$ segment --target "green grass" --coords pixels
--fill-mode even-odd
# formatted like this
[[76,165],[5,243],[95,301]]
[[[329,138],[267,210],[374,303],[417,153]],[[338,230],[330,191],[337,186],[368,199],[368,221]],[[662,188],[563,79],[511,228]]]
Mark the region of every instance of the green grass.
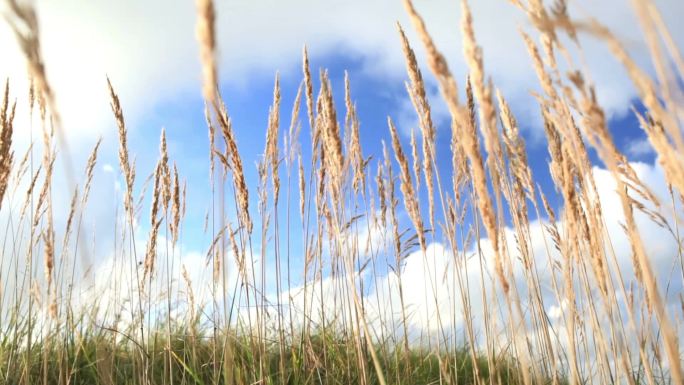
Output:
[[[140,373],[145,373],[150,384],[168,384],[170,370],[175,384],[252,384],[259,378],[266,384],[380,384],[367,351],[362,353],[363,358],[359,361],[354,340],[315,332],[307,340],[287,344],[282,355],[278,344],[261,345],[255,350],[249,337],[223,334],[198,336],[190,329],[178,329],[173,332],[171,348],[173,360],[170,368],[167,360],[165,331],[156,332],[157,338],[150,339],[145,347],[148,362],[146,370],[141,370],[144,361],[139,348],[124,337],[114,338],[117,334],[107,330],[96,332],[87,330],[61,335],[49,335],[32,346],[30,351],[16,352],[16,346],[4,341],[0,347],[0,384],[43,383],[47,385],[67,383],[76,385],[99,384],[135,384],[140,382]],[[485,356],[478,356],[473,362],[468,349],[462,348],[440,353],[419,348],[406,352],[399,349],[389,350],[387,346],[375,345],[387,383],[430,384],[446,383],[457,384],[475,384],[473,366],[477,366],[480,376],[486,383],[493,374],[503,384],[522,384],[520,369],[508,358],[501,358],[495,373],[490,373]],[[265,351],[264,368],[259,368],[258,351]],[[223,360],[226,349],[228,343],[233,359]],[[220,359],[214,360],[216,350]]]

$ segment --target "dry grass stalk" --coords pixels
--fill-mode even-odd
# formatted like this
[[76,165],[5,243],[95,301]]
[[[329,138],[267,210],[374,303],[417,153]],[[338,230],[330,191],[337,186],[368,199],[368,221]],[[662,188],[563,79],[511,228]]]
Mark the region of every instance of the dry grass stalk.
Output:
[[86,179],[82,196],[82,204],[86,202],[88,199],[92,183],[94,171],[97,161],[98,151],[102,141],[101,137],[97,142],[90,154],[86,164],[86,169],[85,173]]
[[643,242],[634,218],[632,206],[627,198],[627,194],[626,189],[620,189],[620,183],[618,186],[625,218],[628,238],[639,267],[642,272],[641,281],[645,288],[647,304],[654,307],[660,329],[663,334],[663,340],[670,367],[670,374],[674,383],[682,383],[684,380],[679,350],[679,339],[675,329],[672,325],[659,291],[657,281],[650,262],[645,250]]
[[57,318],[57,302],[56,288],[53,282],[55,263],[55,240],[52,196],[51,192],[52,186],[52,172],[54,163],[56,158],[55,151],[52,147],[52,138],[53,132],[43,125],[43,157],[42,162],[43,166],[47,171],[36,209],[32,231],[32,233],[37,229],[39,221],[42,215],[41,207],[45,204],[45,211],[47,214],[47,221],[46,228],[42,230],[42,234],[44,253],[44,267],[46,282],[47,298],[49,302],[48,309],[48,313],[53,319]]
[[382,226],[385,227],[387,222],[386,223],[387,205],[385,187],[383,172],[383,166],[379,161],[377,168],[377,173],[375,178],[376,186],[378,189],[378,198],[380,202],[380,217]]
[[249,277],[248,275],[244,252],[241,252],[235,237],[237,231],[233,231],[230,221],[227,225],[227,231],[230,245],[233,256],[235,259],[236,263],[240,277],[243,283],[249,282]]
[[107,78],[108,87],[110,92],[111,106],[113,113],[114,113],[118,128],[119,142],[119,161],[124,177],[126,189],[124,199],[124,208],[132,217],[133,213],[133,186],[135,177],[134,170],[130,165],[127,143],[127,130],[124,119],[123,113],[118,96],[115,92],[109,78]]
[[507,151],[513,174],[521,188],[524,188],[524,192],[531,201],[534,201],[534,187],[532,184],[532,175],[528,163],[524,140],[521,138],[516,120],[512,113],[508,104],[503,97],[497,90],[497,97],[502,121],[504,129],[503,134],[504,143]]
[[347,111],[346,124],[349,136],[349,155],[348,160],[351,164],[353,171],[353,176],[352,187],[357,194],[360,189],[365,192],[365,169],[366,163],[364,160],[360,141],[359,122],[355,106],[352,101],[351,96],[350,83],[348,74],[345,70],[345,99]]
[[169,166],[169,161],[167,149],[167,145],[165,129],[163,127],[162,130],[160,140],[160,162],[162,179],[161,188],[162,207],[165,214],[168,210],[169,206],[172,197],[171,188],[171,174]]
[[190,323],[193,324],[196,318],[195,311],[196,308],[194,292],[192,285],[192,281],[186,268],[185,263],[181,267],[181,273],[186,286],[189,304],[188,303],[190,315]]
[[411,155],[413,159],[413,170],[415,181],[415,187],[416,191],[420,192],[421,166],[420,157],[418,153],[416,138],[414,129],[411,129],[410,138]]
[[428,65],[440,84],[440,89],[453,120],[465,131],[461,147],[469,159],[473,181],[478,198],[477,202],[488,236],[492,243],[495,251],[497,273],[504,289],[508,291],[508,282],[504,275],[502,262],[499,255],[499,241],[496,221],[492,203],[487,187],[487,183],[483,160],[479,150],[478,138],[474,127],[468,122],[467,113],[459,103],[456,82],[451,73],[444,57],[438,50],[429,34],[422,18],[414,8],[411,0],[404,0],[404,5],[415,28],[425,47],[428,58]]
[[[20,3],[15,0],[8,0],[10,15],[5,18],[13,31],[26,60],[30,79],[29,98],[29,110],[32,115],[37,90],[38,100],[42,121],[46,122],[46,108],[50,111],[50,123],[52,128],[56,128],[59,141],[62,149],[64,166],[67,179],[73,185],[72,164],[68,146],[62,128],[62,123],[53,90],[48,80],[41,52],[39,24],[37,14],[32,3]],[[0,195],[0,206],[2,197]]]
[[463,36],[463,50],[470,72],[470,81],[473,88],[475,98],[479,105],[478,113],[479,117],[479,125],[484,141],[486,151],[488,155],[487,162],[490,173],[492,177],[492,182],[495,192],[499,190],[501,168],[500,161],[502,158],[502,151],[496,124],[496,114],[492,100],[491,89],[491,85],[486,85],[482,53],[482,49],[477,44],[474,33],[472,16],[467,0],[462,0],[462,20],[461,24]]
[[[61,121],[56,104],[53,91],[48,82],[44,63],[41,55],[40,34],[37,14],[33,6],[26,3],[21,4],[15,0],[10,0],[7,2],[12,13],[11,17],[6,18],[15,35],[27,61],[28,69],[32,84],[31,89],[37,88],[39,104],[43,105],[47,104],[54,120],[55,125],[61,130]],[[16,21],[20,21],[21,25],[17,25]],[[62,134],[59,130],[60,139]]]
[[449,69],[445,58],[437,48],[428,32],[424,21],[415,9],[411,0],[403,0],[404,6],[412,23],[425,47],[427,55],[428,66],[439,82],[442,95],[452,115],[461,117],[463,113],[462,109],[459,105],[459,101],[456,82]]
[[[327,169],[326,165],[327,159],[327,152],[325,146],[321,145],[319,146],[314,146],[314,150],[320,160],[320,166],[317,171],[317,178],[318,184],[316,194],[316,205],[317,213],[320,215],[323,211],[325,203],[323,199],[327,180]],[[319,126],[321,125],[323,120],[323,115],[319,114],[316,120],[316,125]],[[315,165],[315,156],[311,163]],[[319,131],[322,129],[318,128],[315,130]]]
[[174,245],[177,243],[179,235],[179,231],[182,213],[181,200],[181,194],[179,176],[177,167],[174,161],[173,170],[173,178],[172,199],[171,214],[172,220],[169,222],[172,236],[172,242]]
[[279,76],[276,74],[273,96],[273,103],[270,109],[269,116],[269,120],[266,139],[265,161],[267,161],[270,165],[271,178],[273,189],[274,204],[277,205],[278,201],[280,187],[279,166],[278,140],[279,130],[279,113],[281,96],[280,95],[280,87]]
[[[661,13],[653,3],[642,1],[632,3],[639,7],[636,13],[642,20],[650,18],[651,28],[655,29],[659,35],[658,37],[663,40],[663,44],[669,52],[671,60],[675,65],[680,77],[684,75],[684,59],[681,54],[680,49],[677,45],[672,35],[662,17]],[[665,61],[661,55],[654,55],[657,57],[653,60]],[[657,44],[657,42],[649,41],[649,45],[653,46]],[[656,51],[653,47],[651,51]],[[645,12],[641,11],[645,8]],[[676,106],[674,108],[682,108]],[[661,72],[668,70],[664,69]],[[648,29],[643,27],[642,27],[642,29]]]
[[395,126],[389,117],[388,122],[392,139],[392,145],[395,153],[395,157],[400,166],[400,188],[404,197],[404,201],[407,212],[413,223],[416,230],[420,245],[422,251],[426,251],[426,246],[425,233],[419,206],[412,182],[408,161],[403,151]]
[[348,142],[344,143],[346,151],[347,150],[349,154],[351,151],[351,137],[350,139],[351,123],[355,116],[355,108],[354,104],[352,100],[350,80],[348,71],[344,70],[344,95],[345,107],[346,111],[344,123],[344,133],[343,131],[344,138],[348,140]]
[[203,95],[208,104],[212,106],[216,109],[217,101],[216,88],[218,83],[216,59],[215,54],[216,47],[215,30],[215,10],[213,0],[196,0],[197,16],[196,35],[200,48],[200,58],[202,66],[203,80]]
[[253,226],[249,210],[249,192],[248,190],[241,158],[239,154],[237,144],[232,127],[232,124],[224,104],[221,101],[219,113],[217,117],[226,147],[226,153],[223,157],[226,168],[232,171],[233,181],[237,198],[241,225],[244,226],[248,233],[252,232]]
[[[633,253],[633,264],[636,277],[645,289],[647,304],[655,307],[657,319],[664,334],[671,335],[665,341],[665,347],[672,368],[671,372],[674,382],[682,382],[682,371],[679,356],[679,344],[668,317],[664,309],[661,298],[650,263],[644,251],[642,241],[634,219],[633,210],[633,200],[628,196],[627,189],[628,185],[624,182],[623,177],[635,183],[639,191],[646,195],[648,199],[658,205],[658,201],[639,180],[624,157],[618,151],[607,128],[605,116],[602,109],[598,104],[593,88],[580,89],[583,98],[581,102],[581,109],[583,113],[583,122],[582,127],[590,142],[597,151],[613,175],[617,183],[626,222],[626,228]],[[602,274],[603,266],[601,261],[596,261],[597,268]],[[605,31],[609,41],[617,42],[609,32]],[[614,54],[620,59],[618,50]],[[674,140],[676,145],[677,139],[675,135]],[[644,100],[645,105],[648,100]]]
[[69,237],[71,233],[72,229],[73,221],[76,211],[76,207],[78,199],[78,186],[75,187],[69,207],[69,212],[67,216],[67,220],[64,227],[64,236],[61,249],[61,261],[68,249],[68,245]]
[[220,249],[216,247],[211,247],[210,251],[212,255],[213,264],[212,275],[213,283],[216,284],[220,283],[222,261],[221,258],[221,254]]
[[[527,6],[520,4],[520,2],[516,1],[518,6],[526,12],[530,20],[537,29],[545,35],[550,36],[552,40],[556,40],[555,36],[555,32],[552,21],[541,0],[530,0]],[[556,12],[560,15],[564,15],[567,8],[564,0],[559,0],[554,4]]]
[[301,154],[298,157],[298,173],[299,179],[298,177],[299,183],[299,204],[300,214],[303,224],[305,220],[305,214],[306,194],[305,189],[306,191],[306,184],[303,164]]
[[[431,227],[435,228],[434,217],[434,196],[433,165],[435,158],[434,148],[435,150],[436,130],[433,123],[431,109],[427,99],[424,81],[416,59],[415,54],[409,43],[401,26],[397,25],[402,42],[402,47],[406,62],[407,71],[411,84],[406,86],[413,105],[419,117],[420,128],[422,135],[423,166],[428,194],[429,215]],[[416,180],[420,179],[416,172]],[[417,182],[416,190],[418,190],[419,182]]]
[[496,273],[506,293],[508,292],[509,285],[503,269],[503,264],[499,249],[499,236],[492,202],[488,191],[483,159],[479,149],[479,142],[474,124],[474,99],[470,79],[466,83],[466,92],[470,114],[470,118],[465,122],[462,148],[468,157],[477,199],[477,203],[488,237],[492,243],[494,252]]
[[24,202],[20,211],[20,216],[19,214],[20,220],[24,218],[26,211],[31,203],[31,198],[38,178],[40,174],[42,169],[42,165],[39,165],[30,182],[26,192]]
[[44,252],[44,266],[47,290],[47,297],[49,300],[48,313],[53,319],[57,318],[56,290],[53,286],[53,273],[55,265],[54,256],[54,231],[48,227],[48,230],[43,232]]
[[332,93],[331,84],[326,72],[321,72],[322,121],[322,145],[323,149],[321,156],[325,155],[326,162],[324,163],[327,175],[329,176],[331,183],[331,194],[334,202],[339,202],[342,182],[344,175],[344,166],[345,162],[341,135]]
[[153,197],[150,212],[150,228],[149,235],[144,262],[143,282],[140,284],[144,284],[145,278],[149,277],[151,281],[154,270],[156,258],[157,240],[158,230],[161,223],[161,219],[157,219],[159,215],[160,206],[162,205],[163,176],[161,160],[157,164],[154,175],[154,182]]
[[310,72],[308,53],[305,46],[303,49],[303,68],[305,91],[308,116],[310,128],[313,134],[315,126],[314,110],[313,89],[313,84]]
[[547,109],[542,109],[542,115],[544,122],[544,128],[547,141],[547,148],[552,161],[549,164],[549,168],[550,174],[557,186],[561,186],[562,182],[562,176],[561,165],[563,162],[563,154],[561,148],[561,137],[552,120]]
[[528,34],[520,30],[524,42],[528,50],[528,54],[532,59],[535,71],[544,91],[551,100],[557,100],[558,95],[550,77],[544,67],[544,64],[538,49]]
[[186,207],[187,197],[187,180],[184,180],[183,182],[182,195],[181,193],[182,198],[181,213],[181,219],[185,218],[187,205]]
[[268,192],[269,190],[267,185],[268,179],[268,174],[269,166],[267,157],[264,157],[261,161],[257,163],[257,172],[259,183],[257,186],[258,208],[259,213],[263,216],[270,216],[267,212],[267,204]]
[[147,196],[147,191],[152,183],[156,170],[156,164],[155,167],[145,179],[141,188],[138,194],[138,199],[135,206],[135,215],[137,216],[141,211],[143,207],[144,201]]
[[214,183],[215,163],[214,155],[218,152],[216,148],[215,141],[215,137],[216,137],[214,124],[212,122],[211,114],[207,105],[205,104],[204,112],[205,118],[206,123],[208,128],[209,148],[210,174],[209,172],[210,183],[213,187]]
[[289,145],[287,153],[288,155],[288,164],[291,165],[294,161],[295,156],[299,151],[300,144],[299,139],[301,128],[301,124],[299,120],[300,107],[301,103],[302,89],[302,83],[300,83],[297,92],[293,105],[291,116],[290,126],[288,131]]
[[[25,152],[21,160],[17,165],[15,169],[14,175],[14,179],[11,183],[12,188],[11,193],[12,195],[18,190],[20,181],[22,181],[24,177],[29,170],[29,160],[33,150],[34,142],[31,142]],[[0,122],[0,124],[0,130],[2,127]],[[10,166],[10,171],[12,168]],[[10,185],[10,183],[7,184]]]
[[41,190],[38,196],[35,207],[34,212],[34,216],[32,226],[33,230],[37,229],[44,209],[44,207],[47,203],[49,194],[50,187],[50,183],[53,174],[54,164],[55,159],[54,158],[49,161],[46,167],[43,163],[42,167],[46,170],[44,178],[44,182],[41,187]]
[[47,129],[43,128],[43,139],[44,153],[42,161],[42,166],[46,171],[42,187],[38,197],[34,211],[35,212],[32,227],[32,231],[36,231],[43,213],[46,209],[49,215],[48,220],[48,227],[52,227],[52,216],[50,208],[51,185],[55,159],[53,155],[55,150],[51,148],[51,137]]
[[[456,116],[452,114],[451,125],[451,140],[450,147],[452,154],[452,187],[454,191],[454,196],[455,202],[461,202],[461,187],[471,179],[469,169],[467,156],[464,150],[461,125]],[[475,127],[475,108],[474,101],[472,97],[472,93],[467,93],[467,109],[466,118],[470,127]]]
[[10,175],[13,165],[13,151],[11,151],[13,131],[13,123],[15,112],[16,103],[15,102],[10,110],[9,104],[9,80],[7,80],[5,86],[4,95],[2,105],[0,108],[0,141],[0,208],[2,207],[2,203],[8,184]]
[[[382,179],[383,190],[385,191],[386,201],[385,203],[386,209],[389,213],[393,222],[397,220],[396,215],[396,207],[398,203],[395,192],[395,179],[392,166],[391,159],[389,152],[384,140],[382,141],[383,157],[383,166],[379,168],[379,172],[382,173],[382,171],[386,172],[386,178]],[[397,224],[393,223],[395,244],[396,258],[400,258],[401,242],[398,232],[398,221]],[[381,200],[381,208],[383,204]]]
[[[403,259],[401,236],[399,233],[399,226],[397,212],[398,200],[395,193],[395,179],[389,153],[384,141],[382,142],[384,165],[387,175],[386,179],[382,178],[381,183],[377,186],[382,186],[386,196],[381,198],[381,206],[384,202],[388,202],[385,211],[389,211],[390,217],[392,235],[391,238],[395,256],[394,267],[397,278],[399,293],[402,326],[403,328],[403,336],[404,348],[408,355],[408,334],[406,306],[405,307],[402,279],[402,257]],[[378,167],[380,173],[384,166]],[[419,233],[417,238],[421,239]]]
[[661,156],[659,160],[665,171],[667,177],[681,194],[684,190],[684,160],[678,154],[684,153],[684,137],[675,113],[668,112],[659,101],[658,88],[645,72],[639,68],[618,39],[604,26],[593,20],[589,22],[565,21],[554,19],[554,25],[565,30],[576,30],[588,32],[605,40],[614,57],[623,65],[636,88],[642,101],[654,119],[662,124],[664,137],[653,140],[649,134],[651,143]]

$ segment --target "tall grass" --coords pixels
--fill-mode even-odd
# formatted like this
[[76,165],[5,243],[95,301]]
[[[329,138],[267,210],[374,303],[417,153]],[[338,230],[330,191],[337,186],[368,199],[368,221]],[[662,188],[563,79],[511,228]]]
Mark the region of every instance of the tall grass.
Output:
[[[657,71],[654,79],[636,64],[616,37],[598,22],[572,20],[562,0],[549,7],[538,1],[512,1],[527,16],[534,31],[521,32],[543,92],[536,95],[548,150],[548,167],[556,192],[542,190],[532,169],[520,127],[505,96],[489,80],[467,1],[462,1],[461,33],[468,74],[453,73],[411,0],[402,1],[420,41],[412,42],[398,25],[409,80],[405,86],[419,122],[407,148],[391,116],[388,120],[389,145],[373,157],[363,154],[358,114],[346,75],[344,113],[338,111],[328,71],[322,70],[316,83],[304,49],[301,84],[286,129],[280,120],[281,92],[277,75],[256,186],[249,185],[230,115],[220,93],[216,59],[215,12],[212,0],[197,0],[197,39],[200,46],[209,146],[208,185],[185,187],[182,165],[169,158],[164,130],[161,134],[158,163],[142,183],[127,144],[128,127],[114,81],[108,81],[113,118],[118,128],[118,159],[124,183],[119,217],[114,218],[117,238],[105,279],[89,287],[79,284],[89,276],[82,254],[90,252],[82,233],[101,142],[94,147],[70,202],[56,202],[52,197],[56,158],[70,151],[56,139],[63,130],[40,53],[38,22],[34,8],[11,1],[10,20],[28,62],[32,85],[29,100],[14,102],[8,81],[0,105],[0,205],[5,223],[0,270],[0,383],[13,384],[348,384],[582,384],[586,383],[683,384],[681,357],[682,310],[668,303],[665,289],[670,283],[655,270],[639,223],[645,218],[669,232],[677,246],[672,268],[684,275],[680,230],[684,187],[683,103],[677,97],[684,74],[681,57],[650,0],[633,1]],[[594,87],[569,54],[580,49],[580,32],[599,38],[627,71],[646,109],[634,112],[655,151],[669,188],[669,200],[656,195],[616,145]],[[205,230],[212,237],[206,255],[211,271],[206,296],[181,261],[187,188],[204,188],[212,192]],[[437,127],[415,52],[423,49],[451,118],[451,168],[438,167]],[[590,153],[595,153],[615,184],[622,224],[632,257],[631,266],[619,263],[602,198]],[[409,304],[407,256],[422,259],[426,314],[417,314]],[[40,149],[13,147],[15,128],[16,103],[28,103],[32,133],[39,132]],[[70,207],[63,228],[53,220],[56,205]],[[303,156],[302,124],[309,128],[311,157]],[[70,183],[79,174],[65,161]],[[302,255],[294,255],[294,243],[301,244]],[[542,253],[534,247],[541,239]]]

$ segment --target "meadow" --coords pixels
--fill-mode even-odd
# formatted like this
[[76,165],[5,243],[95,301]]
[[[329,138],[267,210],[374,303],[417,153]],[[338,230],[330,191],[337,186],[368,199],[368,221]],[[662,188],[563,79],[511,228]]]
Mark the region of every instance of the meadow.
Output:
[[[362,129],[349,80],[334,95],[328,71],[311,68],[306,47],[302,52],[301,81],[293,106],[281,106],[280,81],[276,76],[257,182],[251,184],[227,106],[222,99],[216,50],[218,36],[213,0],[196,0],[196,37],[199,47],[208,143],[205,185],[187,184],[181,171],[187,166],[168,157],[166,132],[151,147],[160,154],[154,170],[139,170],[128,144],[128,125],[114,79],[107,79],[112,118],[118,129],[118,158],[121,187],[111,263],[104,275],[85,264],[96,240],[84,222],[93,204],[90,191],[97,178],[100,141],[94,146],[85,165],[72,162],[55,96],[41,54],[39,19],[33,6],[10,0],[8,19],[23,50],[32,84],[27,100],[16,100],[9,79],[0,95],[0,237],[0,384],[367,384],[684,384],[680,339],[684,334],[684,260],[680,227],[684,214],[684,61],[655,6],[648,0],[631,1],[649,49],[652,70],[640,67],[617,36],[593,18],[572,19],[565,1],[511,0],[531,27],[520,32],[538,79],[532,99],[542,126],[546,158],[530,160],[526,140],[508,100],[489,78],[467,0],[461,1],[460,36],[469,73],[453,73],[412,0],[402,0],[411,25],[396,25],[406,65],[406,87],[419,127],[408,136],[389,115],[382,153],[363,153]],[[665,196],[643,177],[643,168],[620,149],[582,61],[579,34],[591,35],[623,66],[640,99],[631,112],[638,120],[666,183]],[[207,282],[195,282],[182,258],[187,189],[211,190],[204,227],[211,240],[198,263],[208,266]],[[425,82],[434,80],[450,116],[448,153],[438,155],[437,127]],[[70,201],[52,199],[57,166],[73,184]],[[653,255],[651,227],[667,235],[658,242],[676,245],[665,257]],[[553,189],[543,189],[530,164],[545,161]],[[17,104],[27,106],[30,128],[16,125]],[[31,129],[32,144],[18,149],[12,136]],[[418,276],[425,288],[419,295],[405,287]],[[66,221],[54,220],[54,211],[68,207]],[[667,273],[654,266],[657,257],[669,263]],[[422,303],[426,313],[415,311],[414,303]],[[426,62],[418,64],[418,51],[425,53]],[[408,28],[415,32],[415,42],[407,37]],[[447,157],[448,168],[437,163]]]

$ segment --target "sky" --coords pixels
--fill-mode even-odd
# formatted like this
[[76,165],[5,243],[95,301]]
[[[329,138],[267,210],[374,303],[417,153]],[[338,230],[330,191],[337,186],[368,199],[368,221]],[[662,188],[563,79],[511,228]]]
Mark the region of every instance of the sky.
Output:
[[[116,126],[109,104],[105,78],[109,76],[120,98],[129,129],[129,149],[136,159],[140,182],[152,171],[158,155],[158,141],[162,127],[166,130],[170,157],[188,183],[188,209],[182,242],[189,262],[201,259],[211,239],[202,230],[208,206],[208,139],[203,109],[198,48],[195,38],[195,10],[193,1],[36,0],[41,29],[41,42],[48,78],[54,89],[74,165],[81,168],[98,137],[104,139],[89,210],[89,225],[97,235],[99,251],[94,257],[93,266],[102,266],[114,241],[111,217],[116,215],[123,181],[118,168]],[[250,186],[256,186],[256,164],[263,153],[268,114],[276,72],[280,77],[283,96],[281,122],[289,122],[289,112],[301,79],[302,46],[307,45],[314,75],[323,67],[329,71],[338,106],[342,106],[345,70],[349,75],[352,93],[361,120],[361,143],[365,154],[381,159],[381,140],[389,142],[387,115],[396,121],[406,147],[410,130],[418,124],[403,84],[407,79],[396,22],[406,30],[428,83],[428,96],[434,109],[441,165],[448,166],[449,117],[435,83],[424,64],[424,53],[398,0],[233,0],[217,2],[217,33],[220,88],[233,121]],[[548,160],[538,108],[530,92],[540,89],[518,30],[533,31],[523,14],[506,0],[471,1],[476,36],[484,51],[485,70],[510,103],[527,140],[528,156],[536,178],[545,192],[553,189],[548,172]],[[596,86],[600,103],[605,107],[616,143],[639,166],[639,172],[665,195],[662,173],[630,108],[639,106],[635,91],[622,68],[599,41],[583,35],[583,63]],[[648,52],[629,2],[625,0],[570,0],[571,14],[581,19],[591,15],[608,26],[624,43],[637,62],[652,72]],[[461,54],[459,1],[452,0],[416,0],[416,5],[461,84],[467,73]],[[8,26],[0,21],[0,78],[9,77],[15,97],[25,101],[27,86],[24,59]],[[684,48],[684,26],[677,18],[684,14],[684,2],[673,0],[655,0],[679,48]],[[24,147],[31,139],[27,114],[18,113],[15,143]],[[666,248],[658,254],[666,266],[671,250]],[[56,196],[68,202],[69,192],[66,185]],[[613,193],[607,181],[606,200]],[[606,173],[597,162],[596,174]],[[309,136],[305,123],[302,137]]]

